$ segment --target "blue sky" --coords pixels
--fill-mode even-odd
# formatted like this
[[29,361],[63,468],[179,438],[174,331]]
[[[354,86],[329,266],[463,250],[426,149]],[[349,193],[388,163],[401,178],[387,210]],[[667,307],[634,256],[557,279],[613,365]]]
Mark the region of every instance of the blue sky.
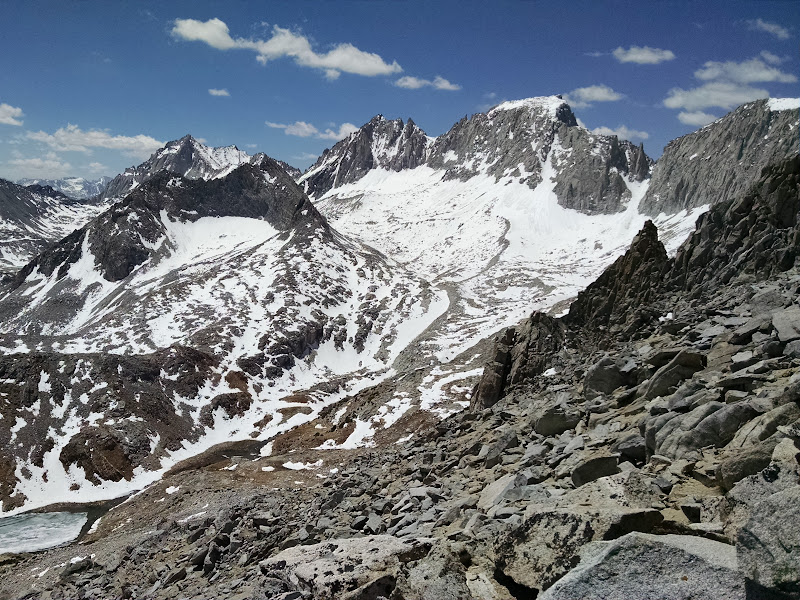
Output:
[[644,146],[649,155],[658,157],[667,143],[752,98],[798,96],[800,5],[796,1],[652,2],[449,1],[381,0],[225,2],[96,2],[91,0],[47,2],[4,0],[0,22],[0,178],[113,175],[144,160],[158,145],[189,133],[213,146],[234,144],[251,153],[262,151],[303,169],[340,137],[380,112],[388,118],[411,118],[430,135],[442,135],[461,117],[483,111],[502,100],[565,93],[580,121],[591,129],[612,130]]

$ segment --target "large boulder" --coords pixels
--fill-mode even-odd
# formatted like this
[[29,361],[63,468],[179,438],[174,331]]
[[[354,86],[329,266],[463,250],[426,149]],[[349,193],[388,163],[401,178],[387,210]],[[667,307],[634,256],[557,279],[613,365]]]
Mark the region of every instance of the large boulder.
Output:
[[625,599],[670,600],[742,600],[746,598],[744,580],[737,570],[736,551],[732,546],[700,537],[679,535],[651,535],[635,532],[613,541],[593,543],[583,551],[579,565],[539,596],[539,600],[621,600]]
[[770,496],[755,506],[746,524],[738,532],[736,546],[740,569],[755,590],[765,589],[783,594],[788,598],[800,598],[800,484],[787,489]]

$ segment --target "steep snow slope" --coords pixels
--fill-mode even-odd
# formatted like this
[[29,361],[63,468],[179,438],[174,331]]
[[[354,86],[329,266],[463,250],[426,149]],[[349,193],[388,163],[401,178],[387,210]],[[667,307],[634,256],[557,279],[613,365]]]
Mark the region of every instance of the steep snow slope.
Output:
[[220,442],[267,438],[316,416],[326,405],[390,375],[393,360],[447,308],[447,296],[404,269],[387,263],[379,254],[334,232],[275,160],[265,159],[258,165],[245,165],[225,177],[206,182],[163,174],[150,180],[125,199],[26,266],[0,298],[0,388],[2,421],[11,425],[0,429],[0,495],[5,512],[62,501],[87,501],[115,496],[153,481],[169,467]]

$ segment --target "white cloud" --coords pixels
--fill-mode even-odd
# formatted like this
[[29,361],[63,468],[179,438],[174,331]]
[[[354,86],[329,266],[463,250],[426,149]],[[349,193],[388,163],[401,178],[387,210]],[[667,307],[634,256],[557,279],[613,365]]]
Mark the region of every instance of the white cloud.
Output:
[[617,101],[625,97],[608,86],[604,85],[593,85],[575,89],[565,95],[565,100],[574,108],[581,108],[591,106],[592,103],[597,102]]
[[436,76],[433,80],[429,80],[412,76],[404,76],[394,82],[395,86],[408,89],[418,89],[424,87],[432,87],[439,90],[456,91],[461,89],[460,85],[452,83],[440,76]]
[[95,130],[83,131],[76,125],[68,124],[66,128],[60,128],[51,135],[43,131],[33,132],[27,132],[27,138],[44,143],[58,151],[73,151],[90,153],[93,148],[100,148],[120,150],[133,157],[146,158],[154,151],[165,144],[149,136],[142,135],[130,136],[112,135],[105,130]]
[[705,81],[720,80],[744,84],[749,84],[759,82],[769,82],[792,83],[797,81],[797,76],[787,73],[767,64],[758,57],[740,62],[730,61],[723,62],[709,61],[704,64],[702,68],[696,71],[694,75],[697,79]]
[[212,96],[224,97],[228,97],[231,95],[230,94],[227,89],[218,89],[210,88],[209,90],[208,88],[208,93]]
[[768,51],[764,50],[759,55],[767,62],[774,65],[780,64],[785,61],[788,57],[781,57],[774,54]]
[[695,111],[711,107],[717,107],[729,110],[734,107],[752,100],[769,97],[769,93],[767,90],[730,82],[710,82],[696,88],[686,90],[679,88],[674,88],[670,90],[667,97],[663,102],[666,107],[676,109],[684,109],[690,111]]
[[327,129],[322,133],[317,136],[321,139],[335,140],[338,141],[359,130],[358,127],[350,123],[342,123],[337,132],[330,129]]
[[217,18],[212,18],[205,22],[192,19],[176,19],[172,31],[172,35],[181,39],[189,41],[202,41],[217,49],[225,50],[237,47],[237,43],[230,36],[228,26],[221,20]]
[[751,29],[768,33],[779,39],[784,40],[789,38],[790,34],[788,29],[778,24],[765,21],[760,18],[755,20],[749,20],[748,24]]
[[633,140],[635,139],[644,140],[649,138],[649,133],[645,131],[641,131],[629,128],[623,124],[614,129],[604,126],[598,127],[592,130],[593,133],[606,136],[615,135],[621,139]]
[[238,49],[247,49],[257,53],[257,60],[263,64],[273,60],[285,57],[292,57],[298,65],[322,70],[328,79],[336,79],[343,72],[367,76],[387,75],[403,71],[398,62],[387,63],[377,54],[363,51],[348,43],[340,43],[324,54],[314,51],[307,37],[276,25],[272,29],[272,37],[266,40],[238,38],[234,39],[230,35],[228,26],[219,19],[215,18],[204,22],[191,19],[176,19],[171,33],[176,38],[188,41],[201,41],[219,50]]
[[292,157],[296,160],[304,161],[315,160],[318,158],[318,155],[311,153],[307,153],[305,152],[298,155]]
[[69,174],[72,167],[68,162],[62,162],[55,153],[51,152],[42,157],[26,158],[16,158],[8,161],[7,164],[14,167],[15,174],[14,179],[29,178],[58,178]]
[[0,103],[0,124],[21,126],[24,122],[20,118],[24,116],[22,109],[5,103]]
[[111,170],[109,167],[101,163],[97,162],[91,162],[87,167],[88,170],[94,174],[107,173]]
[[703,126],[717,119],[717,117],[712,114],[700,111],[686,112],[688,111],[683,111],[678,114],[678,118],[683,124],[698,126]]
[[327,128],[322,132],[313,125],[304,121],[297,121],[291,124],[286,124],[264,121],[269,128],[283,129],[285,134],[298,137],[313,137],[319,139],[334,140],[338,141],[359,129],[351,123],[342,123],[337,130]]
[[632,46],[627,49],[619,47],[612,52],[613,56],[620,62],[625,63],[630,62],[638,64],[656,64],[675,59],[675,54],[670,50],[654,48],[647,46],[640,47],[636,46]]
[[770,66],[767,62],[774,63],[778,57],[769,53],[763,53],[759,56],[741,62],[731,61],[708,61],[693,74],[695,78],[706,83],[692,89],[672,88],[663,102],[666,107],[685,111],[677,116],[683,123],[693,125],[705,124],[715,119],[711,114],[698,112],[711,107],[716,107],[728,110],[746,102],[770,96],[769,90],[751,85],[757,83],[794,83],[799,79],[793,74],[784,72],[774,66]]

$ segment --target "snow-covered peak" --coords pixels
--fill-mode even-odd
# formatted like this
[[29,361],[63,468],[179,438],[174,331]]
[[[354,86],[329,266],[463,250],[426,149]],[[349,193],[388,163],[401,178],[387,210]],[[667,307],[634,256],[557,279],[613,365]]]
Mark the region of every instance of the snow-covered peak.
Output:
[[551,117],[556,118],[559,110],[562,106],[568,105],[561,96],[556,95],[548,96],[534,97],[504,102],[496,106],[489,111],[489,116],[501,111],[509,111],[523,108],[546,111]]
[[239,150],[236,146],[210,147],[202,143],[189,134],[179,139],[171,141],[151,155],[147,161],[137,166],[129,168],[110,182],[103,194],[103,198],[114,199],[122,198],[134,189],[160,172],[167,171],[173,172],[189,179],[197,179],[210,180],[226,176],[241,165],[250,163],[252,159],[246,152]]
[[791,110],[800,108],[800,98],[768,98],[768,104],[769,110],[776,112],[778,111]]

